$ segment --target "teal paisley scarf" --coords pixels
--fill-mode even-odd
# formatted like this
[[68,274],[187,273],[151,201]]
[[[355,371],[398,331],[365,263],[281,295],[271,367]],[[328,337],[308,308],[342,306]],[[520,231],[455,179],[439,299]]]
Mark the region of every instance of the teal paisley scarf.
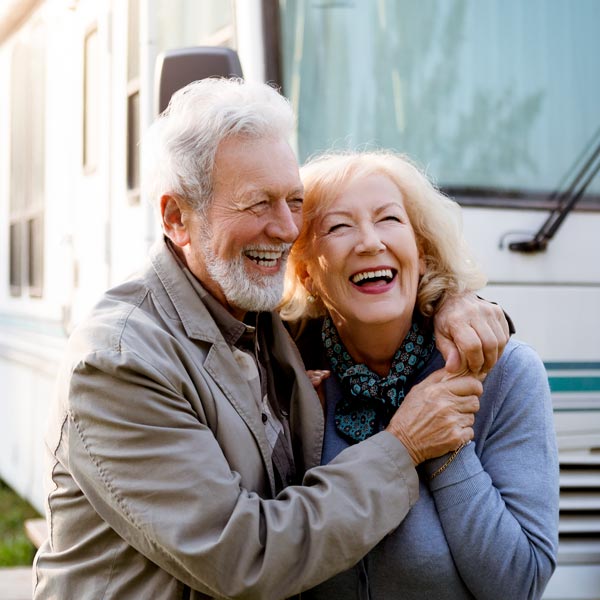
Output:
[[343,399],[337,403],[335,415],[336,428],[341,435],[352,443],[363,441],[375,433],[378,423],[387,424],[405,396],[405,388],[424,366],[434,349],[435,343],[433,333],[417,321],[413,321],[409,332],[394,356],[389,374],[382,378],[363,364],[356,364],[347,352],[331,319],[327,315],[322,326],[322,339],[331,368],[341,383],[344,394]]

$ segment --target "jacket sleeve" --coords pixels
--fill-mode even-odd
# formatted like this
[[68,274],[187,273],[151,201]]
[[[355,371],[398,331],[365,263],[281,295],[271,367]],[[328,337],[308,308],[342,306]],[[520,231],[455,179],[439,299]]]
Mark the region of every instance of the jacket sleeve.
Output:
[[193,589],[216,597],[276,599],[296,594],[353,565],[402,520],[418,497],[418,476],[404,447],[386,431],[344,452],[332,464],[308,470],[301,485],[285,488],[275,499],[266,499],[241,486],[239,473],[232,471],[214,435],[186,399],[186,391],[163,371],[132,352],[106,350],[90,354],[74,368],[70,382],[70,404],[62,435],[68,435],[68,466],[78,485],[101,518],[136,550]]
[[[530,347],[520,344],[510,349],[496,368],[493,393],[482,397],[482,402],[491,402],[489,423],[485,425],[485,433],[462,450],[446,469],[430,481],[430,486],[449,547],[458,570],[466,585],[478,600],[503,600],[507,598],[540,598],[555,568],[558,539],[558,462],[549,387],[543,364]],[[425,472],[431,476],[449,457],[443,457],[425,464]]]

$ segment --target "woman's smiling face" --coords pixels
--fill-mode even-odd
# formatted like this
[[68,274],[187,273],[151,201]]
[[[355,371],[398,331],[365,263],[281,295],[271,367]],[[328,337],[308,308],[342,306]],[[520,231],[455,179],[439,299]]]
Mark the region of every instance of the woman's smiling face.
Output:
[[307,266],[308,279],[304,281],[306,287],[320,296],[336,323],[345,327],[353,325],[379,325],[387,323],[400,323],[403,328],[410,326],[416,299],[419,276],[424,270],[414,232],[406,211],[401,191],[389,178],[381,174],[372,174],[350,182],[317,220],[313,227],[315,244],[312,249],[313,258]]

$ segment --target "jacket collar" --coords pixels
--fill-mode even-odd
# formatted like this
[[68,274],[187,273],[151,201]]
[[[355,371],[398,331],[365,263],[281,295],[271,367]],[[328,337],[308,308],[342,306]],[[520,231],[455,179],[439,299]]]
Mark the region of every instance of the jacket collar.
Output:
[[150,261],[154,270],[169,298],[189,338],[214,343],[224,341],[222,334],[204,303],[202,299],[209,294],[199,282],[169,248],[169,242],[163,237],[150,248]]
[[[155,243],[150,251],[150,261],[163,289],[152,289],[159,294],[167,294],[188,336],[193,339],[213,344],[207,355],[203,365],[254,434],[260,449],[273,492],[275,483],[270,451],[259,414],[248,401],[252,393],[247,381],[241,377],[234,356],[203,300],[209,294],[192,274],[186,275],[186,268],[170,249],[166,240],[162,238]],[[279,317],[274,313],[261,313],[263,326],[271,328],[273,343],[270,349],[274,358],[292,383],[290,393],[290,425],[293,437],[294,455],[304,464],[297,464],[298,471],[319,465],[324,424],[322,410],[317,396],[309,380],[306,376],[302,359]]]

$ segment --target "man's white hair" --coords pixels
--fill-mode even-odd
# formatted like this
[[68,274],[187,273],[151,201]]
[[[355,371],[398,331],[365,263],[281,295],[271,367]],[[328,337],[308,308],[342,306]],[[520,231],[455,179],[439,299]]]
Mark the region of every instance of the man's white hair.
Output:
[[219,144],[228,137],[240,135],[252,138],[277,137],[288,139],[293,130],[295,122],[293,111],[288,101],[272,87],[266,84],[249,82],[239,79],[210,78],[191,83],[174,94],[167,108],[149,128],[142,141],[142,190],[145,195],[157,208],[162,195],[167,194],[179,196],[195,210],[204,211],[213,193],[213,170],[215,157]]

